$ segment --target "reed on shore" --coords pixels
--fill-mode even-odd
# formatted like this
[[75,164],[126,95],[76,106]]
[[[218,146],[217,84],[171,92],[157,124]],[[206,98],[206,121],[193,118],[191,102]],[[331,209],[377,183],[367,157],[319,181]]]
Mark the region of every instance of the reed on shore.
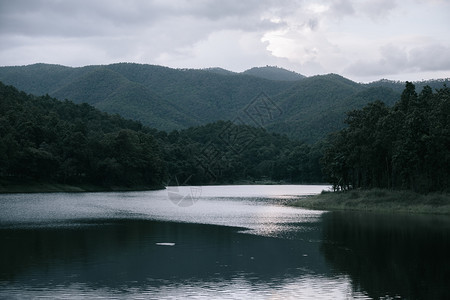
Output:
[[419,194],[412,191],[406,191],[379,189],[370,189],[368,190],[354,190],[343,192],[329,192],[325,191],[320,194],[299,199],[291,204],[294,206],[311,209],[322,210],[343,210],[366,211],[382,212],[415,213],[442,214],[450,215],[450,193],[439,193]]

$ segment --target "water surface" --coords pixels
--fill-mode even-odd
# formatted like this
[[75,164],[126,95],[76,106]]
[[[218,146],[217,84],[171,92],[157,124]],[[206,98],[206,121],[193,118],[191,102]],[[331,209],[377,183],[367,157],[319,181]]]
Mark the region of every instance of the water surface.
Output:
[[109,193],[0,194],[0,297],[23,298],[48,297],[73,299],[82,298],[131,298],[176,299],[181,298],[210,299],[299,299],[406,298],[410,299],[441,298],[448,294],[450,220],[446,217],[382,215],[349,213],[332,213],[299,209],[285,206],[286,202],[300,195],[313,194],[329,187],[323,186],[207,186],[174,188],[162,191]]

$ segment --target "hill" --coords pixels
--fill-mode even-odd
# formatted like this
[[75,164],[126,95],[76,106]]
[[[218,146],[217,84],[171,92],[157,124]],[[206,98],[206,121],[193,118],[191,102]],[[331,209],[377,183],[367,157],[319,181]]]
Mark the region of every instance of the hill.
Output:
[[[400,93],[404,90],[405,86],[405,82],[401,81],[395,81],[384,79],[382,79],[371,83],[365,84],[365,86],[372,87],[376,87],[380,86],[392,89],[396,92]],[[428,80],[416,81],[412,83],[418,88],[416,89],[421,90],[427,85],[431,87],[434,90],[442,88],[445,85],[449,85],[450,81],[450,78],[445,78],[441,79]]]
[[0,191],[34,191],[27,185],[42,185],[54,190],[55,185],[69,185],[71,191],[76,191],[81,186],[89,186],[89,190],[151,188],[164,186],[173,178],[172,184],[187,182],[191,184],[252,182],[261,180],[291,182],[318,182],[322,180],[319,164],[320,151],[303,143],[291,140],[286,136],[268,132],[262,128],[222,121],[169,133],[148,128],[138,122],[102,112],[86,103],[76,104],[68,100],[60,101],[47,95],[38,97],[21,92],[11,86],[6,86],[0,82]]
[[265,67],[255,67],[245,71],[241,74],[244,74],[271,80],[284,81],[297,81],[306,77],[298,73],[274,66],[267,66]]
[[107,112],[116,113],[140,121],[146,125],[164,130],[180,129],[215,121],[222,119],[232,119],[240,108],[244,107],[252,98],[263,90],[270,95],[275,95],[289,87],[293,83],[271,81],[251,76],[237,74],[231,76],[203,70],[180,70],[157,66],[122,63],[105,66],[91,66],[79,68],[71,68],[54,65],[39,64],[21,67],[0,67],[0,80],[27,92],[38,95],[48,95],[62,99],[69,99],[77,103],[89,103]]
[[[124,63],[73,68],[56,65],[39,64],[17,67],[0,67],[0,80],[27,92],[38,95],[48,95],[62,99],[69,99],[76,103],[88,103],[106,112],[119,114],[127,118],[137,120],[148,126],[167,131],[201,125],[222,120],[234,120],[254,126],[261,126],[274,132],[287,134],[291,137],[313,143],[326,136],[329,132],[341,129],[344,125],[345,112],[362,107],[369,102],[380,100],[392,105],[399,96],[404,85],[398,82],[382,81],[366,84],[359,84],[335,74],[316,76],[305,78],[299,74],[276,67],[253,68],[242,73],[236,73],[217,68],[199,70],[189,69],[174,69],[160,66]],[[446,81],[438,80],[425,82],[433,87],[442,87]]]
[[395,92],[391,89],[380,86],[367,88],[336,74],[328,74],[330,75],[316,76],[304,79],[291,89],[277,96],[275,100],[283,112],[283,117],[281,121],[270,123],[268,127],[271,131],[282,133],[289,132],[291,136],[310,142],[317,141],[325,137],[328,133],[336,131],[343,127],[343,121],[347,111],[360,108],[366,104],[381,99],[388,105],[392,105],[399,99],[399,94]]
[[142,186],[148,188],[161,187],[164,176],[164,167],[157,143],[153,136],[155,132],[137,122],[106,114],[87,104],[75,104],[69,101],[62,102],[48,96],[37,97],[20,92],[11,86],[6,86],[0,83],[0,185],[21,182],[41,183],[86,184],[108,188],[113,186],[132,187]]
[[222,75],[236,75],[237,73],[231,71],[218,67],[211,67],[213,68],[208,68],[202,69],[205,71]]

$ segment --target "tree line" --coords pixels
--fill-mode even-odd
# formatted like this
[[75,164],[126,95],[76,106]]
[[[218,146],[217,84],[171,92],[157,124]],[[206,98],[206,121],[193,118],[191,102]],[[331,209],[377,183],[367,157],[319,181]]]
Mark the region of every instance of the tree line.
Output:
[[379,101],[368,104],[362,109],[349,112],[345,121],[348,126],[328,138],[322,159],[323,169],[328,181],[333,184],[335,190],[345,190],[359,188],[372,188],[407,189],[425,193],[432,191],[448,191],[450,184],[450,89],[446,86],[433,92],[429,86],[425,86],[418,95],[413,84],[408,81],[399,101],[391,107],[386,106],[383,102]]
[[0,179],[10,182],[27,182],[32,181],[74,184],[86,183],[102,186],[159,186],[164,172],[164,165],[159,148],[151,130],[134,121],[126,120],[116,115],[112,116],[101,112],[87,104],[78,105],[66,100],[62,102],[48,96],[37,97],[20,92],[12,86],[6,86],[0,82]]
[[161,187],[170,184],[225,184],[259,182],[308,183],[330,182],[336,190],[367,188],[407,189],[423,192],[448,190],[450,179],[450,89],[446,86],[434,91],[426,85],[418,95],[413,84],[408,82],[398,102],[390,107],[380,101],[372,102],[361,109],[348,112],[346,120],[347,127],[330,135],[327,139],[312,145],[261,128],[235,124],[229,121],[220,121],[187,129],[167,132],[149,128],[138,122],[101,112],[88,104],[75,104],[69,100],[62,101],[46,96],[36,97],[0,83],[0,182],[54,182],[72,184],[91,184],[100,186]]
[[46,96],[37,97],[20,92],[13,87],[0,84],[0,180],[8,182],[54,182],[70,184],[90,184],[107,187],[116,186],[135,187],[139,186],[154,187],[161,187],[168,184],[202,184],[248,182],[262,180],[273,180],[287,182],[322,182],[322,176],[319,164],[320,153],[318,149],[303,143],[292,140],[283,135],[270,133],[263,129],[221,121],[206,125],[168,133],[149,128],[136,121],[127,120],[117,115],[111,115],[101,112],[87,104],[75,104],[69,100],[62,101]]
[[284,135],[268,132],[263,128],[258,128],[246,125],[238,125],[228,121],[220,121],[209,124],[173,132],[167,134],[162,132],[158,136],[169,176],[169,180],[194,184],[229,184],[245,182],[266,182],[270,181],[290,183],[302,183],[323,182],[320,164],[321,150],[320,146],[312,146],[302,142],[293,140]]

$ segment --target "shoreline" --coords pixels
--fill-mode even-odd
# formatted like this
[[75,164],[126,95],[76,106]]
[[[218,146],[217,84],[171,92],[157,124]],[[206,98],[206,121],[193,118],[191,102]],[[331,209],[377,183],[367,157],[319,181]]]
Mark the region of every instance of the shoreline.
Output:
[[[0,194],[25,193],[42,193],[65,192],[98,192],[141,191],[162,190],[166,189],[166,186],[133,186],[129,187],[123,186],[114,186],[108,187],[89,184],[65,184],[59,183],[37,182],[14,182],[0,181]],[[237,186],[244,185],[289,185],[328,185],[323,183],[291,183],[267,181],[262,182],[258,181],[240,181],[242,182],[229,183],[193,185],[196,186],[228,186],[233,185]],[[176,185],[168,185],[171,186],[178,186]]]
[[[450,215],[450,193],[438,193],[420,194],[410,191],[404,191],[380,189],[372,189],[368,190],[355,190],[344,192],[336,192],[324,191],[320,194],[303,197],[286,204],[289,206],[315,210],[338,211],[351,211],[393,213],[422,214],[431,214]],[[117,186],[106,187],[87,184],[74,185],[57,183],[28,182],[16,183],[0,182],[0,194],[39,193],[73,193],[96,192],[114,192],[163,190],[167,187],[159,186],[135,186],[131,187]],[[243,185],[242,184],[231,184],[233,185]]]
[[[45,193],[68,192],[101,192],[140,191],[163,190],[167,188],[166,186],[133,186],[129,187],[123,186],[114,186],[108,187],[89,184],[65,184],[59,183],[37,182],[14,182],[0,181],[0,194],[27,193]],[[327,185],[323,183],[291,183],[267,181],[263,182],[253,181],[241,181],[243,182],[212,184],[193,185],[196,186],[225,186],[234,185],[238,186],[243,185],[311,185]],[[171,186],[178,186],[176,185],[168,185]]]
[[341,211],[356,211],[369,212],[392,213],[425,214],[431,214],[450,215],[450,193],[438,193],[420,194],[410,191],[403,191],[379,189],[371,189],[369,190],[356,190],[344,192],[322,192],[321,194],[309,196],[299,199],[288,205],[290,206],[316,210]]
[[162,186],[135,186],[131,187],[119,186],[111,186],[109,187],[92,185],[90,184],[82,184],[76,185],[72,184],[50,183],[32,182],[34,183],[10,183],[0,182],[0,194],[8,194],[31,193],[72,193],[95,192],[109,192],[132,191],[139,191],[162,190],[166,188]]

